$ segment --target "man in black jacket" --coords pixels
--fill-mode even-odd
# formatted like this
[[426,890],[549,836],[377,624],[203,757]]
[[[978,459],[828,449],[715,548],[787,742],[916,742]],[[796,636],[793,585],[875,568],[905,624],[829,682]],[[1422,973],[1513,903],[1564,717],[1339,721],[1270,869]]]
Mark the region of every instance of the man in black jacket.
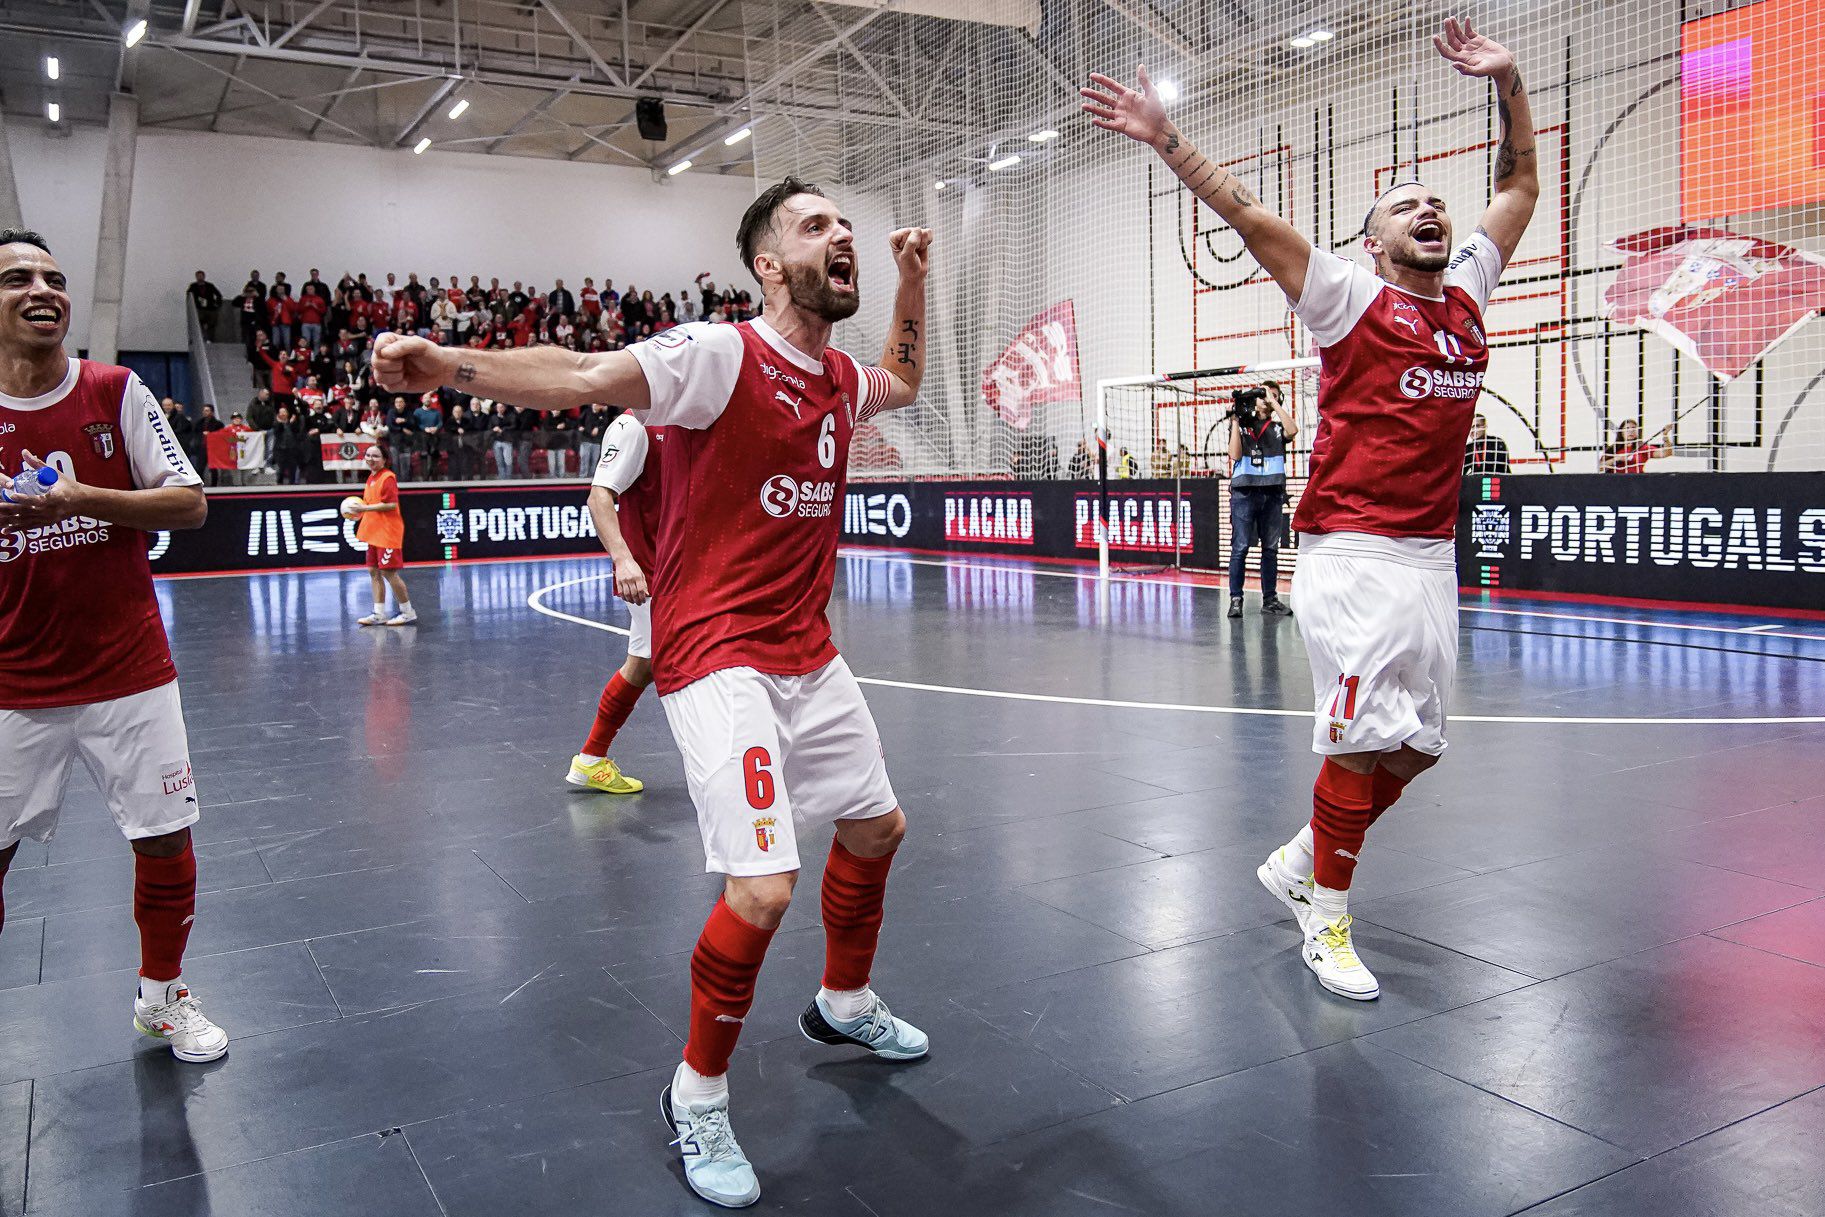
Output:
[[205,272],[198,270],[192,283],[187,287],[186,292],[196,309],[204,338],[211,341],[215,339],[219,312],[223,299],[221,292],[207,280]]
[[564,287],[563,279],[556,279],[554,287],[547,299],[549,312],[573,319],[577,308],[575,295]]
[[302,421],[294,417],[289,407],[280,406],[270,429],[270,447],[279,485],[296,485],[301,483],[304,458],[304,427]]

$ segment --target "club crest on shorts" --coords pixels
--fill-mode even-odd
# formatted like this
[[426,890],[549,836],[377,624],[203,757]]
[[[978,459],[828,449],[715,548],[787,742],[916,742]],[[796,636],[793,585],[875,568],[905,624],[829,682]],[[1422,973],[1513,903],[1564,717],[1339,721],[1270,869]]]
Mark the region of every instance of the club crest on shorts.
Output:
[[762,852],[768,852],[777,843],[776,829],[777,819],[769,816],[756,818],[753,822],[753,826],[758,846]]
[[82,429],[89,437],[92,450],[102,459],[110,459],[116,451],[116,437],[114,424],[106,422],[98,422],[85,425]]
[[1334,719],[1329,725],[1329,738],[1331,743],[1341,743],[1344,739],[1346,727],[1344,723]]

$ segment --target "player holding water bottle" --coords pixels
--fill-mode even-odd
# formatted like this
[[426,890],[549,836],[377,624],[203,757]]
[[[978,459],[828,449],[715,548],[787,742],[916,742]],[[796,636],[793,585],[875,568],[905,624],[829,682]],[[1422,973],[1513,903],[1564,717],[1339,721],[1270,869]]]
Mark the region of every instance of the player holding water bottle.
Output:
[[54,832],[73,760],[81,758],[135,854],[134,918],[139,927],[142,959],[133,1015],[137,1030],[167,1043],[180,1061],[211,1061],[226,1053],[229,1036],[207,1018],[180,973],[195,908],[196,866],[189,833],[199,811],[176,677],[150,575],[146,532],[199,527],[208,513],[200,480],[170,433],[157,400],[130,370],[69,357],[64,350],[71,304],[65,278],[41,237],[22,230],[0,230],[0,470],[16,471],[0,487],[0,757],[0,884],[24,837],[47,842]]

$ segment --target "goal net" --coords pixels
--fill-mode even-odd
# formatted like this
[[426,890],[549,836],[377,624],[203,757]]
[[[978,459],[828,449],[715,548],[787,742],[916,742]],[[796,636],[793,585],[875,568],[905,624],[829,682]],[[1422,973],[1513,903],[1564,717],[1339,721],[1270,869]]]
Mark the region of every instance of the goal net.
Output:
[[[886,337],[894,276],[885,235],[910,223],[934,229],[928,378],[919,405],[862,430],[853,463],[856,476],[1025,478],[1060,469],[1092,427],[1096,383],[1149,370],[1233,367],[1312,356],[1312,338],[1230,228],[1186,193],[1149,151],[1084,119],[1076,89],[1094,69],[1131,82],[1141,61],[1170,94],[1169,114],[1188,136],[1323,250],[1365,262],[1358,235],[1368,204],[1392,182],[1419,177],[1445,200],[1461,243],[1487,203],[1501,128],[1491,88],[1454,72],[1429,42],[1446,17],[1465,15],[1515,52],[1533,105],[1542,191],[1534,218],[1485,316],[1493,353],[1482,410],[1523,469],[1591,471],[1625,425],[1667,440],[1655,471],[1825,469],[1825,157],[1818,97],[1825,94],[1824,9],[1805,0],[1554,0],[1525,8],[1445,5],[1419,0],[1336,7],[1277,0],[1248,3],[906,0],[891,5],[745,0],[741,8],[757,178],[765,184],[792,172],[824,184],[854,220],[863,261],[863,309],[837,332],[841,346],[872,356]],[[1211,407],[1176,407],[1174,445],[1208,446],[1191,417]],[[805,102],[840,98],[843,118]]]

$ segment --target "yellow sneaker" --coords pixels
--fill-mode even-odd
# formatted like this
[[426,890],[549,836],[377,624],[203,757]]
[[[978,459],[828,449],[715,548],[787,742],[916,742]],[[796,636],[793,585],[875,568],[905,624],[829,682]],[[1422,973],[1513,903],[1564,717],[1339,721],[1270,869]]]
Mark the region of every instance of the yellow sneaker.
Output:
[[624,775],[611,759],[605,758],[592,764],[586,763],[580,755],[571,760],[566,779],[569,784],[580,787],[615,794],[631,794],[640,792],[644,786],[642,782]]

